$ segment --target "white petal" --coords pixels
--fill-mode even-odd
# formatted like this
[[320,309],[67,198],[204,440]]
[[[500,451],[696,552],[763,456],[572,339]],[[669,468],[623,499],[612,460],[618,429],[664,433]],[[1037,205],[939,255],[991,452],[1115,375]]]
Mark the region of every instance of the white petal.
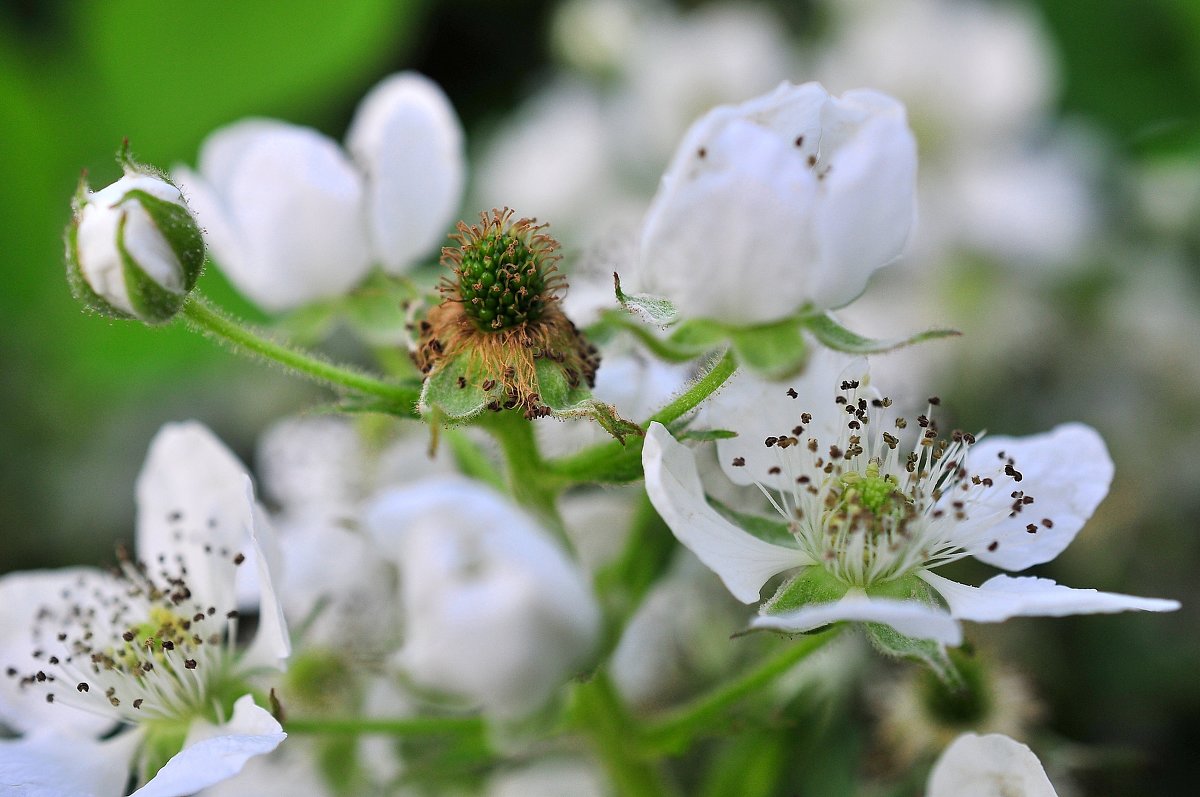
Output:
[[[967,507],[968,521],[960,526],[956,541],[982,561],[1009,570],[1019,570],[1054,559],[1071,542],[1106,495],[1113,476],[1113,464],[1098,433],[1084,424],[1064,424],[1047,433],[1023,438],[986,437],[971,448],[966,465],[971,474],[993,478],[996,485],[981,492],[982,500]],[[1013,491],[1022,491],[1034,500],[1013,515]],[[1022,476],[1020,482],[1004,473],[1006,461],[998,457],[1002,451]],[[1033,534],[1026,529],[1032,524],[1038,530]],[[1051,520],[1051,528],[1043,520]]]
[[771,615],[758,615],[751,623],[752,628],[765,628],[796,632],[808,631],[835,622],[868,622],[886,624],[905,636],[919,639],[928,639],[955,647],[962,642],[961,629],[956,621],[946,612],[918,601],[908,601],[873,599],[860,592],[851,592],[837,602],[811,605],[793,612]]
[[738,528],[722,517],[706,502],[692,452],[677,442],[661,424],[653,423],[648,431],[643,451],[643,465],[646,477],[646,491],[653,505],[678,539],[719,576],[733,595],[745,603],[757,602],[762,585],[771,577],[786,570],[813,563],[801,550],[767,543]]
[[[760,484],[789,492],[795,486],[796,469],[812,459],[802,447],[788,448],[764,447],[766,437],[788,436],[801,421],[801,414],[808,411],[813,417],[800,439],[814,437],[826,445],[838,439],[847,418],[834,403],[834,398],[843,392],[838,389],[843,380],[856,380],[865,384],[868,379],[867,358],[843,354],[823,347],[816,347],[801,377],[781,382],[767,381],[748,371],[738,371],[718,392],[701,406],[697,424],[703,427],[736,431],[738,437],[718,440],[717,448],[720,466],[729,479],[739,485]],[[732,464],[738,457],[746,464],[737,467]],[[771,474],[770,468],[781,467],[781,473]],[[797,392],[794,399],[788,392],[789,388]]]
[[[26,733],[39,729],[54,729],[83,736],[98,736],[115,725],[115,717],[102,717],[60,703],[46,703],[47,689],[22,688],[18,679],[36,672],[46,665],[31,656],[40,647],[46,656],[59,654],[54,641],[45,637],[39,640],[33,638],[34,620],[43,606],[60,607],[68,602],[61,597],[64,589],[74,588],[81,577],[93,582],[111,582],[110,578],[103,572],[89,568],[68,568],[57,570],[15,572],[0,577],[0,721],[16,731]],[[10,666],[18,673],[15,678],[2,673]],[[109,594],[121,594],[122,590],[115,588]]]
[[363,212],[364,203],[362,179],[336,143],[312,129],[266,120],[249,120],[218,130],[207,139],[201,152],[199,172],[203,183],[191,183],[187,171],[178,171],[186,194],[195,200],[197,216],[217,262],[239,290],[266,310],[276,311],[343,294],[365,275],[371,263]]
[[137,483],[138,510],[136,544],[138,556],[155,574],[160,555],[166,568],[174,573],[178,556],[186,563],[188,584],[198,600],[223,612],[237,608],[236,580],[244,577],[232,563],[238,553],[251,554],[250,536],[256,514],[253,500],[247,496],[247,475],[240,461],[204,426],[197,422],[166,424],[154,437]]
[[[250,539],[257,578],[258,594],[258,626],[254,641],[242,656],[242,665],[248,668],[260,666],[281,670],[291,651],[290,640],[280,601],[276,593],[269,565],[269,558],[264,552],[265,547],[273,544],[273,530],[264,512],[254,510],[250,527]],[[252,505],[254,501],[253,488],[248,478],[243,481],[245,500]]]
[[48,729],[17,740],[0,740],[0,793],[6,797],[113,797],[124,793],[140,733],[123,733],[102,743],[86,737],[74,737],[61,730]]
[[954,618],[979,622],[998,622],[1016,616],[1064,616],[1080,614],[1111,613],[1133,610],[1156,611],[1174,611],[1181,607],[1175,600],[1148,598],[1066,587],[1046,578],[997,575],[978,587],[961,584],[923,570],[919,575],[943,596]]
[[[861,294],[874,271],[900,257],[914,225],[916,209],[916,142],[901,104],[886,95],[862,90],[847,92],[840,98],[832,98],[823,110],[823,147],[831,148],[822,184],[823,198],[816,206],[814,223],[821,242],[820,255],[823,268],[811,275],[811,298],[817,307],[832,308],[843,306]],[[831,141],[840,134],[849,138],[841,147]]]
[[1056,793],[1036,755],[1025,745],[1000,734],[979,735],[968,733],[960,736],[945,750],[932,770],[926,797],[1056,797]]
[[368,93],[359,107],[347,135],[347,147],[367,175],[367,212],[377,260],[392,274],[406,271],[439,244],[460,207],[465,178],[462,128],[446,96],[434,82],[421,75],[407,71],[387,78]]
[[271,752],[288,736],[270,713],[256,705],[249,694],[235,701],[232,718],[221,726],[196,721],[189,732],[184,748],[167,762],[149,782],[130,797],[183,797],[236,775],[250,758]]

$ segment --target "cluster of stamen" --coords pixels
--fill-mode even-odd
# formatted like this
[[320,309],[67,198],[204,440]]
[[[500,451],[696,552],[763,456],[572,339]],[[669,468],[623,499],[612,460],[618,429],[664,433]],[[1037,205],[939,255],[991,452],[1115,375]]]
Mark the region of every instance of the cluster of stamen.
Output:
[[[813,413],[798,412],[799,425],[763,441],[776,461],[767,471],[782,489],[759,488],[788,523],[801,548],[843,582],[861,587],[902,577],[922,567],[933,567],[965,556],[966,539],[956,530],[970,517],[983,522],[978,527],[1019,513],[1035,501],[1021,490],[1011,489],[1012,502],[999,509],[988,491],[1008,489],[1022,478],[1014,460],[1001,452],[1003,470],[997,469],[996,478],[969,473],[965,465],[968,448],[977,441],[971,434],[956,430],[945,436],[931,417],[939,399],[931,397],[928,411],[916,419],[915,430],[900,416],[888,422],[891,399],[867,396],[857,380],[843,381],[833,403],[842,420],[836,440],[820,440],[812,432]],[[1031,534],[1053,525],[1048,518],[1026,528]],[[994,539],[986,547],[994,552],[1001,543]],[[745,467],[745,457],[737,457],[732,464]],[[790,388],[785,395],[794,400],[800,395]]]
[[[234,605],[215,605],[197,600],[184,558],[160,556],[153,567],[132,558],[122,549],[113,572],[81,575],[60,593],[58,602],[38,609],[31,633],[32,664],[8,663],[5,675],[18,680],[22,688],[43,691],[48,702],[64,704],[127,721],[180,716],[203,709],[211,697],[211,684],[225,674],[237,634],[238,614]],[[245,561],[243,554],[204,546],[212,570],[228,567],[228,584],[233,585],[234,569]]]
[[472,366],[456,378],[458,390],[475,386],[491,396],[486,409],[497,412],[518,409],[531,419],[551,415],[552,409],[543,401],[536,371],[548,361],[562,373],[569,389],[594,387],[600,355],[561,310],[560,294],[566,290],[566,279],[557,271],[558,243],[532,219],[513,220],[514,212],[508,208],[481,214],[481,222],[471,227],[460,221],[457,234],[450,237],[457,245],[443,248],[443,264],[454,272],[441,283],[442,302],[412,327],[417,339],[412,358],[423,374],[431,374],[464,353],[470,357]]

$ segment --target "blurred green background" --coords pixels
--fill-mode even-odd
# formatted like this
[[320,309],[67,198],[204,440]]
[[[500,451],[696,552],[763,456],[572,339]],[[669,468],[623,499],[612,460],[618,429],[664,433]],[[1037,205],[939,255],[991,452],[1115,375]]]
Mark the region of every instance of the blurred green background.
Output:
[[[0,127],[4,169],[0,204],[0,571],[108,560],[114,541],[129,537],[134,509],[133,484],[149,440],[163,421],[199,417],[250,461],[255,435],[274,417],[309,405],[317,393],[279,373],[241,362],[180,326],[152,330],[83,314],[63,280],[61,233],[81,168],[98,187],[119,176],[112,154],[125,136],[139,159],[164,167],[194,160],[201,141],[215,127],[254,114],[311,125],[339,140],[359,98],[380,78],[396,69],[418,69],[442,84],[463,119],[470,146],[514,108],[552,67],[548,33],[554,2],[447,2],[373,0],[209,3],[123,0],[101,3],[36,2],[0,2]],[[1097,746],[1136,747],[1139,755],[1082,783],[1092,794],[1194,793],[1200,766],[1189,740],[1200,736],[1199,572],[1200,465],[1177,440],[1200,441],[1197,399],[1185,386],[1124,408],[1136,431],[1124,461],[1162,468],[1126,480],[1122,490],[1161,493],[1150,506],[1135,500],[1136,516],[1121,516],[1122,498],[1112,497],[1111,534],[1044,572],[1069,582],[1179,598],[1190,606],[1164,623],[1138,617],[1069,619],[1010,631],[1050,710],[1050,727],[1061,736]],[[1060,61],[1060,113],[1092,124],[1114,149],[1114,170],[1200,161],[1200,1],[1185,0],[1037,0]],[[1138,357],[1119,337],[1098,335],[1116,271],[1139,269],[1138,257],[1097,267],[1060,285],[1050,300],[1069,344],[1045,348],[1014,365],[969,368],[946,395],[965,425],[1028,433],[1067,416],[1105,386],[1105,370]],[[819,6],[781,1],[777,7],[798,40],[820,35],[827,16]],[[1188,290],[1200,283],[1200,222],[1195,218],[1169,244],[1181,254]],[[199,285],[214,300],[254,319],[255,311],[210,268]],[[1191,370],[1200,360],[1200,342],[1181,330],[1177,356]],[[1130,240],[1154,234],[1131,225]],[[1141,379],[1169,378],[1150,369]]]

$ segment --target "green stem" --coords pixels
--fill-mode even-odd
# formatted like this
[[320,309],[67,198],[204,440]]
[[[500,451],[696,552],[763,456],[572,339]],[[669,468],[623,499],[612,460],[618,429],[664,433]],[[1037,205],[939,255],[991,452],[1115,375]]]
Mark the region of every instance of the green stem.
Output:
[[[613,441],[594,446],[570,456],[545,463],[547,471],[571,482],[585,482],[589,481],[621,483],[638,480],[642,474],[640,462],[642,439],[630,437],[624,445]],[[650,420],[668,424],[680,418],[697,406],[728,380],[736,370],[737,364],[732,352],[728,352],[685,391],[655,414]]]
[[239,352],[277,363],[300,375],[328,385],[383,399],[399,414],[415,415],[414,408],[419,397],[419,390],[415,387],[390,383],[353,369],[333,364],[316,355],[270,339],[267,335],[231,317],[195,293],[185,303],[182,314],[192,328],[210,337],[228,344]]
[[509,490],[518,503],[534,511],[557,530],[562,531],[563,525],[556,503],[558,493],[565,485],[564,481],[549,474],[540,453],[531,423],[518,412],[509,410],[495,413],[484,413],[478,422],[499,442],[505,462]]
[[372,734],[402,736],[425,736],[455,734],[475,734],[484,732],[484,724],[481,718],[475,716],[463,717],[413,717],[392,719],[348,718],[302,718],[288,719],[284,724],[287,733],[308,734],[349,735]]
[[665,797],[673,793],[656,766],[638,756],[639,737],[607,674],[601,669],[587,682],[578,685],[573,695],[572,714],[576,727],[588,736],[595,752],[616,787],[616,792],[624,797]]
[[678,708],[645,729],[643,737],[650,747],[670,751],[683,749],[696,734],[710,727],[724,711],[742,699],[757,691],[786,672],[837,636],[838,629],[787,642],[783,649],[731,682],[726,683]]
[[701,376],[683,393],[656,413],[651,419],[665,425],[678,419],[698,405],[726,382],[737,369],[737,363],[732,350],[728,350],[720,360]]

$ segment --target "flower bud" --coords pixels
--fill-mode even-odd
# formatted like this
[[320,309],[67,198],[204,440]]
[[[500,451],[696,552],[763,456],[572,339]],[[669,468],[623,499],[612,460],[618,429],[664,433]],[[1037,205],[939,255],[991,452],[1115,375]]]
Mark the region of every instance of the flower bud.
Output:
[[126,174],[116,182],[94,193],[82,181],[73,207],[73,218],[66,231],[68,279],[77,298],[91,309],[109,316],[138,319],[150,324],[166,322],[177,313],[198,278],[205,257],[201,233],[178,188],[169,181],[123,157]]

